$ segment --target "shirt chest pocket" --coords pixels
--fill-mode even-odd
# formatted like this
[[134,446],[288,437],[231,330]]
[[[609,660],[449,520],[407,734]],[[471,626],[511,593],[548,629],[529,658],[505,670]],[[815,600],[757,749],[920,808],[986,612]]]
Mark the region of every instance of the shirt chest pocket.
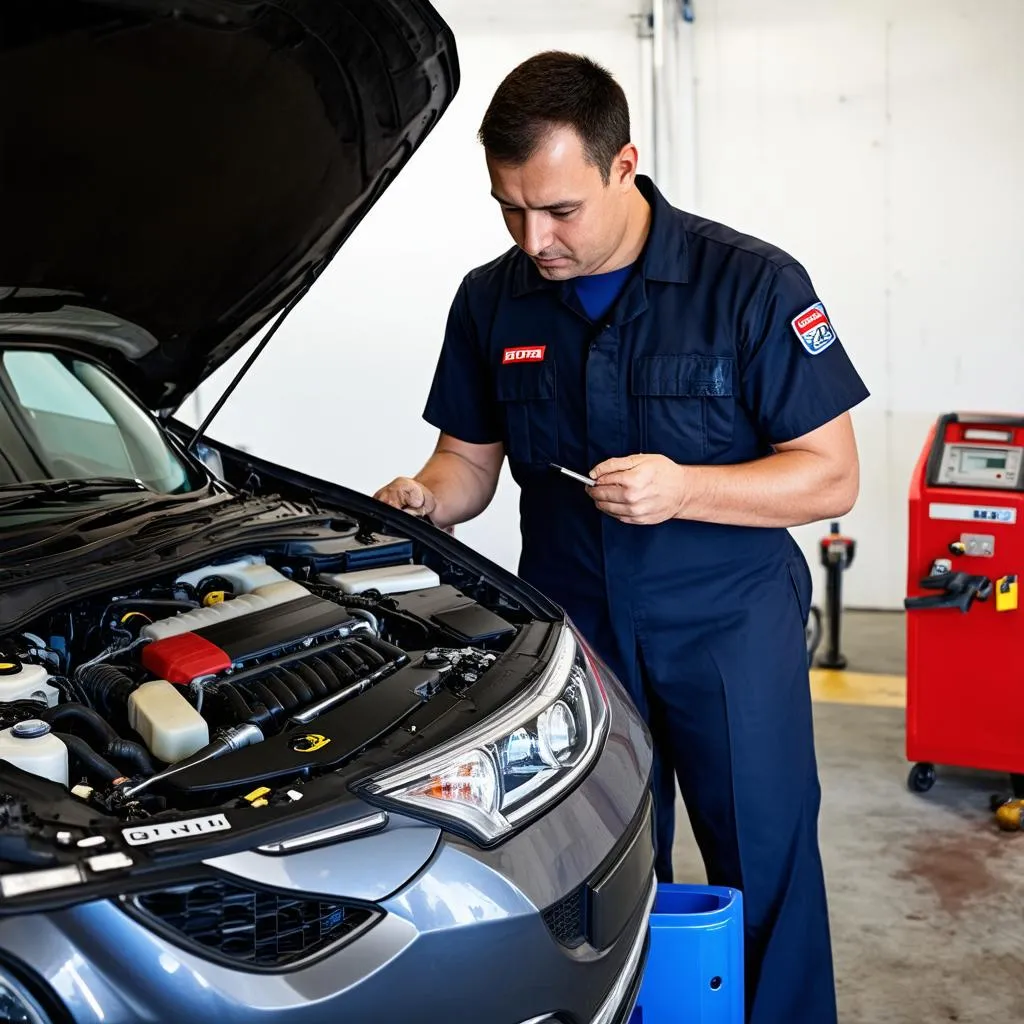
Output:
[[509,461],[527,464],[547,464],[558,460],[557,384],[554,363],[546,361],[501,367],[497,372],[496,395],[502,411],[505,427],[505,446]]
[[662,454],[679,463],[703,461],[725,453],[732,444],[735,413],[735,358],[690,352],[637,357],[633,361],[631,371],[631,393],[637,405],[642,452]]

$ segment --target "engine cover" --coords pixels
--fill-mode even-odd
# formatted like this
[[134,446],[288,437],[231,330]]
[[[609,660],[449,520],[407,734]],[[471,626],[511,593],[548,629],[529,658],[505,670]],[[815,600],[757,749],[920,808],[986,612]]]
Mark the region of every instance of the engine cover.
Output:
[[[211,624],[154,640],[143,648],[141,658],[143,666],[156,676],[171,682],[186,685],[198,678],[213,675],[235,666],[280,652],[301,643],[344,634],[363,623],[336,604],[303,591],[303,596],[287,602],[257,609],[241,615],[226,610],[249,595],[201,610],[214,615],[205,617]],[[218,622],[217,613],[221,608],[226,611]],[[186,618],[194,613],[188,612],[176,618]]]

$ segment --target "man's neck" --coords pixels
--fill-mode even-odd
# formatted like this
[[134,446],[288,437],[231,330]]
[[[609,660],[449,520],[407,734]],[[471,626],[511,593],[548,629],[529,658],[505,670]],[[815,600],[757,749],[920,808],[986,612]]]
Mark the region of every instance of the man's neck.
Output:
[[635,184],[630,195],[625,229],[619,245],[603,264],[590,273],[595,274],[610,273],[635,263],[642,253],[648,237],[652,215],[651,207]]

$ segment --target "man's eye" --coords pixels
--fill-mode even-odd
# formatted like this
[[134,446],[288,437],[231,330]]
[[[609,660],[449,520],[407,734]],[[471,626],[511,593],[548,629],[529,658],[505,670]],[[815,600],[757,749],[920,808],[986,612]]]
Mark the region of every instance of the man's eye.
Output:
[[558,219],[563,220],[578,212],[578,207],[573,209],[567,210],[552,211],[552,216]]

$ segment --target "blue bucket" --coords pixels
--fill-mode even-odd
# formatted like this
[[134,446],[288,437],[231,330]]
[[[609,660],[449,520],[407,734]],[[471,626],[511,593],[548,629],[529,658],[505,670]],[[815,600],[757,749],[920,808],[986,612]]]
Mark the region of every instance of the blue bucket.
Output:
[[660,884],[658,888],[650,922],[650,951],[637,1002],[628,1024],[744,1024],[744,971],[742,894],[733,888],[667,884]]

